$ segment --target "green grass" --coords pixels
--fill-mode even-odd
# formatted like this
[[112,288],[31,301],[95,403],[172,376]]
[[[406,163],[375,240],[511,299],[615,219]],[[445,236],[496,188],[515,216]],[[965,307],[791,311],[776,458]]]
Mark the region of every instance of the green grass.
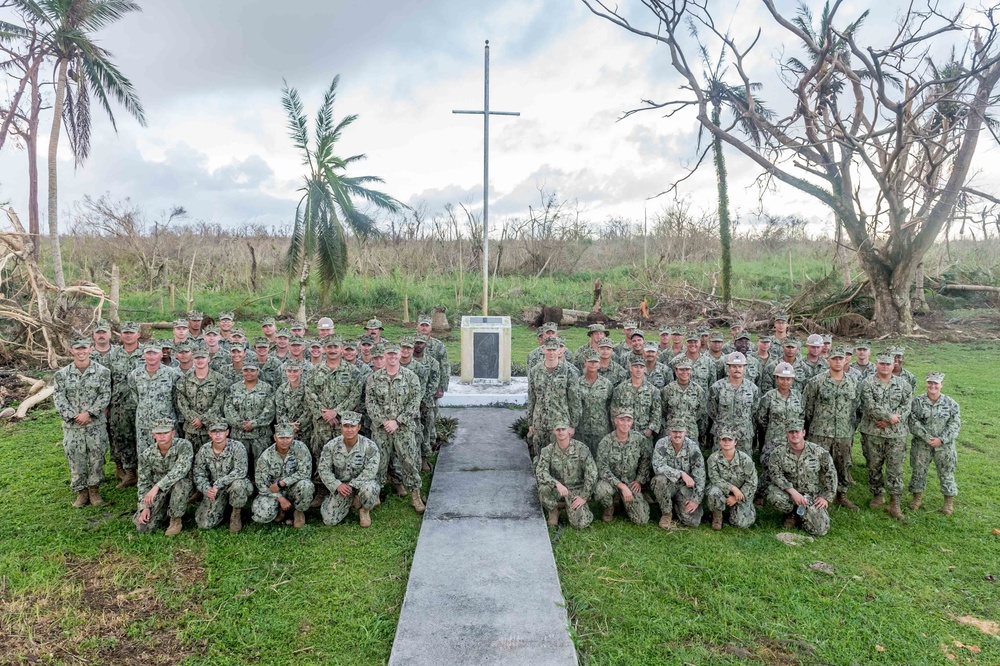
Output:
[[[168,539],[161,533],[138,536],[129,518],[136,505],[135,488],[118,491],[104,484],[105,507],[73,509],[58,417],[52,410],[42,410],[20,424],[0,427],[0,502],[5,511],[0,524],[0,632],[8,635],[0,642],[0,663],[29,663],[29,657],[57,663],[124,663],[143,651],[161,660],[172,658],[171,649],[189,655],[187,663],[237,664],[256,663],[378,664],[388,660],[421,521],[406,500],[392,497],[372,512],[374,526],[363,531],[352,514],[344,525],[329,528],[312,511],[302,531],[283,526],[246,524],[241,535],[231,535],[225,527],[203,532],[193,526],[193,506],[180,536]],[[134,603],[151,609],[151,615],[128,615]],[[23,641],[36,636],[43,644],[33,647]],[[97,604],[102,613],[89,612]]]
[[[791,548],[774,539],[781,528],[774,510],[759,511],[757,524],[746,533],[728,526],[716,533],[707,527],[666,533],[654,526],[660,514],[654,509],[651,524],[639,528],[617,518],[610,526],[599,522],[584,532],[564,528],[552,534],[554,552],[582,664],[740,664],[744,663],[867,664],[1000,663],[1000,640],[949,617],[970,615],[983,620],[1000,621],[1000,584],[985,577],[1000,574],[1000,538],[990,531],[1000,526],[995,479],[1000,456],[997,373],[997,344],[914,346],[908,353],[908,365],[920,378],[932,367],[947,373],[944,390],[962,404],[963,426],[960,437],[957,511],[950,519],[935,512],[942,500],[932,471],[924,509],[908,513],[910,524],[900,525],[883,513],[870,510],[864,463],[856,446],[854,477],[860,481],[848,495],[863,508],[857,515],[838,507],[832,511],[832,532],[808,545]],[[818,560],[833,565],[833,575],[806,569]],[[981,652],[955,646],[976,646]]]

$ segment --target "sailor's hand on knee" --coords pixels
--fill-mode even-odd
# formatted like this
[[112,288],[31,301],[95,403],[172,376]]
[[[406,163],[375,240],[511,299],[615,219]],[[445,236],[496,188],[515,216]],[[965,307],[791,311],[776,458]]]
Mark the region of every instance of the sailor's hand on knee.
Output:
[[813,506],[820,509],[825,509],[828,507],[828,503],[826,499],[822,497],[817,497],[814,501]]
[[290,501],[286,498],[282,496],[279,496],[278,499],[279,506],[281,510],[286,511],[290,509],[292,505]]
[[337,487],[336,492],[343,497],[349,497],[353,491],[352,487],[346,483],[342,483]]
[[570,504],[570,508],[575,510],[580,508],[585,505],[586,501],[580,496],[575,496]]
[[633,494],[637,494],[641,492],[641,485],[639,481],[634,481],[628,484],[630,489]]
[[145,525],[150,522],[151,514],[150,510],[148,508],[144,508],[139,515],[139,520],[140,524]]
[[216,498],[218,493],[218,489],[214,486],[205,491],[205,495],[209,500],[214,501]]
[[684,506],[684,511],[687,513],[691,513],[698,509],[699,503],[692,500],[688,500]]
[[560,497],[566,498],[568,495],[568,489],[562,484],[556,481],[556,490]]
[[692,477],[685,472],[681,472],[681,479],[687,488],[694,488],[695,483]]

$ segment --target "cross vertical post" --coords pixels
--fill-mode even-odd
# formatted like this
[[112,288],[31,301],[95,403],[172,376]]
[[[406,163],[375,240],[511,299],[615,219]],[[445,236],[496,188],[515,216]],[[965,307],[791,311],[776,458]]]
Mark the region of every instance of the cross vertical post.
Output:
[[463,114],[484,115],[484,167],[483,190],[483,289],[482,298],[482,316],[488,316],[489,247],[488,242],[489,220],[488,208],[489,192],[489,119],[491,115],[519,116],[520,112],[491,111],[489,104],[489,71],[490,61],[489,40],[486,39],[484,61],[484,105],[482,111],[472,110],[453,110],[453,114]]

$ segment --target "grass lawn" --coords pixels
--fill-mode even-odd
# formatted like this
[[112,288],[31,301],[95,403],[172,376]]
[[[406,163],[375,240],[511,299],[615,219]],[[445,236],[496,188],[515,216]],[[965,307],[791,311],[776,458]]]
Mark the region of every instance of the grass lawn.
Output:
[[169,540],[161,533],[139,537],[129,518],[136,505],[136,489],[116,490],[109,484],[103,485],[104,507],[73,508],[57,413],[42,409],[20,424],[0,427],[0,545],[0,663],[135,664],[191,663],[234,664],[385,664],[390,651],[421,521],[405,499],[393,497],[373,512],[373,527],[362,531],[353,513],[341,527],[329,528],[312,511],[305,529],[247,524],[240,535],[231,535],[224,525],[210,532],[195,529],[191,507],[182,534]]
[[[931,472],[924,509],[908,513],[910,524],[900,525],[883,513],[866,509],[870,498],[860,446],[855,447],[854,476],[859,482],[848,495],[864,509],[858,514],[834,507],[830,534],[804,546],[788,547],[774,538],[781,531],[778,516],[771,508],[758,513],[758,523],[746,533],[728,526],[716,534],[706,526],[666,533],[654,526],[660,515],[655,508],[649,526],[632,526],[619,515],[611,526],[599,522],[584,532],[560,528],[552,534],[554,552],[582,664],[870,664],[1000,664],[1000,636],[990,635],[954,618],[1000,621],[1000,536],[991,532],[1000,525],[995,485],[1000,455],[997,428],[1000,424],[997,345],[921,345],[908,351],[907,364],[920,380],[931,367],[946,372],[944,392],[956,398],[962,407],[963,425],[960,437],[957,511],[950,519],[937,513],[942,501],[935,474]],[[832,573],[809,569],[819,561],[832,566]]]

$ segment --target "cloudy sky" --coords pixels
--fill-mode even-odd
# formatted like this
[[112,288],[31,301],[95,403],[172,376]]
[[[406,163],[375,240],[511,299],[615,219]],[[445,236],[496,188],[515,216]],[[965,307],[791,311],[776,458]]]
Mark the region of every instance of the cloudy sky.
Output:
[[[452,115],[451,110],[482,108],[483,40],[491,42],[491,107],[522,112],[519,118],[494,117],[491,123],[491,217],[523,214],[539,201],[539,187],[578,204],[582,218],[598,222],[613,214],[638,219],[665,206],[664,199],[648,200],[684,172],[694,156],[697,128],[691,115],[667,120],[652,111],[619,121],[622,112],[646,98],[664,99],[678,89],[665,49],[604,22],[575,0],[427,0],[419,3],[394,0],[159,0],[98,36],[141,93],[149,124],[143,129],[119,110],[117,136],[105,118],[95,114],[92,158],[75,172],[67,149],[60,156],[61,226],[68,229],[72,203],[86,194],[131,198],[152,213],[180,204],[196,219],[233,225],[249,222],[286,226],[293,215],[302,164],[287,136],[280,95],[283,78],[302,93],[310,118],[334,74],[342,75],[335,115],[360,114],[359,120],[344,134],[340,154],[366,153],[369,159],[354,172],[382,176],[385,191],[411,205],[425,204],[431,215],[450,202],[480,206],[482,191],[482,117]],[[0,200],[9,199],[26,218],[25,153],[6,147],[0,157]],[[755,167],[728,150],[733,206],[743,215],[758,210]],[[808,197],[786,188],[766,195],[763,206],[773,213],[799,213],[819,223],[830,218],[826,210]],[[696,207],[714,207],[714,175],[708,167],[681,189]],[[744,37],[764,23],[760,6],[744,1],[729,19],[733,34]],[[763,64],[780,55],[784,34],[766,32],[756,55]],[[863,37],[875,38],[890,25],[896,7],[879,6]],[[846,2],[842,16],[856,16],[868,3]],[[0,94],[8,94],[11,85],[3,82]]]

